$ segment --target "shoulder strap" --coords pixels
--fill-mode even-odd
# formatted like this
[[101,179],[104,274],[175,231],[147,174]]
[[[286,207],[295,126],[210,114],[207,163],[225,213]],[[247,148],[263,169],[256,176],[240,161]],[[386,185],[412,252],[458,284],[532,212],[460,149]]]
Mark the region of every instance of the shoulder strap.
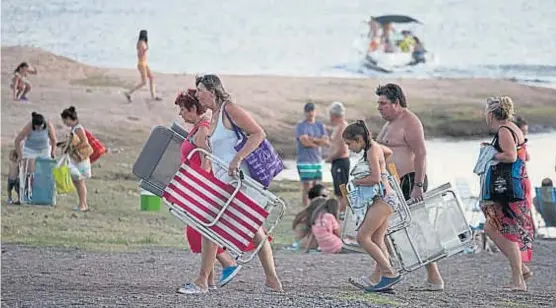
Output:
[[516,144],[517,145],[519,145],[519,139],[517,137],[516,133],[508,126],[500,126],[499,130],[497,131],[499,132],[501,128],[507,128],[511,133]]
[[512,136],[514,139],[515,145],[518,150],[521,145],[519,144],[519,140],[513,129],[511,129],[511,127],[504,125],[502,127],[501,125],[497,132],[495,137],[498,141],[498,134],[500,133],[500,129],[503,127],[507,128],[510,132],[511,134],[512,132]]
[[506,126],[500,126],[491,143],[491,145],[496,146],[496,143],[497,145],[499,139],[499,135],[500,129],[505,128],[507,128],[511,133],[513,137],[515,144],[516,142],[516,147],[519,147],[518,139],[515,133],[510,127]]
[[[234,123],[226,109],[227,101],[224,106],[222,108],[224,114],[227,118],[231,124],[234,131],[238,140],[244,139],[245,135],[241,129]],[[225,124],[223,123],[222,123],[223,125]]]

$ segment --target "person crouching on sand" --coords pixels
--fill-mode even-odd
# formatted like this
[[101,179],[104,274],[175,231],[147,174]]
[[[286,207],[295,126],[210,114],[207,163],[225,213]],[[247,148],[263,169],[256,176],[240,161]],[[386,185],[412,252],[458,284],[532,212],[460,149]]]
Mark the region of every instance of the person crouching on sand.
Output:
[[386,167],[386,159],[393,153],[390,149],[371,139],[371,135],[364,121],[358,121],[346,127],[343,137],[350,150],[357,153],[363,152],[363,156],[352,171],[355,199],[352,206],[354,209],[363,208],[363,221],[357,235],[358,244],[376,261],[376,267],[370,278],[354,279],[350,278],[349,282],[358,287],[368,292],[377,292],[390,290],[392,286],[400,282],[403,278],[391,265],[385,247],[384,238],[387,232],[389,219],[399,202],[388,182]]
[[154,78],[150,69],[147,63],[148,39],[147,30],[140,30],[139,36],[136,47],[137,51],[137,57],[138,59],[137,68],[140,74],[141,82],[128,92],[123,93],[131,104],[131,94],[140,89],[146,85],[148,78],[150,88],[151,96],[153,100],[161,101],[161,98],[156,95],[156,91],[155,87]]
[[26,95],[30,92],[31,88],[31,83],[27,77],[27,73],[35,75],[37,74],[36,68],[31,68],[28,63],[22,61],[14,71],[14,74],[11,81],[10,87],[12,90],[12,96],[15,101],[28,101]]

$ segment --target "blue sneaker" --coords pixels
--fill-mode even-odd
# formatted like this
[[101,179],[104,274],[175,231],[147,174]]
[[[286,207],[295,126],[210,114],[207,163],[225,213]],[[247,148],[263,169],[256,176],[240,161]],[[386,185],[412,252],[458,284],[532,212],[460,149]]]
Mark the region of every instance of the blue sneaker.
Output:
[[379,292],[384,291],[388,289],[391,289],[391,287],[398,283],[402,280],[402,277],[399,273],[398,276],[394,277],[391,278],[382,276],[381,279],[377,285],[371,286],[366,287],[365,290],[367,292]]
[[223,268],[221,280],[218,283],[218,287],[222,287],[229,283],[238,273],[241,269],[242,267],[241,265],[237,265],[235,266],[231,266]]

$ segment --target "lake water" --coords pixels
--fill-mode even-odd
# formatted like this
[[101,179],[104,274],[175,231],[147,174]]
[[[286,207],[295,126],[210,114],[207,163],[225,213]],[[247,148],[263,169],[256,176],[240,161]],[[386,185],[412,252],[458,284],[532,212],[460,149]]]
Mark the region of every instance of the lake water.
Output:
[[[486,139],[479,139],[463,141],[454,141],[448,140],[436,139],[427,141],[427,172],[429,180],[429,189],[443,184],[449,182],[456,184],[457,181],[468,183],[472,194],[478,194],[479,188],[479,178],[472,172],[478,155],[480,142],[485,141],[491,141]],[[530,134],[528,137],[529,141],[527,146],[531,159],[527,164],[529,175],[533,186],[539,186],[543,178],[549,177],[556,181],[556,131],[551,133],[535,134]],[[277,179],[299,180],[295,165],[295,161],[285,161],[287,169],[280,174]],[[324,169],[324,177],[323,182],[331,183],[330,165],[326,165]],[[354,161],[358,158],[353,157]]]
[[556,85],[556,40],[551,38],[556,31],[556,4],[550,0],[485,1],[481,0],[433,0],[425,2],[405,0],[394,1],[290,0],[250,0],[222,1],[162,0],[158,1],[104,0],[28,0],[24,2],[13,0],[2,0],[1,37],[2,45],[32,45],[94,65],[109,67],[124,67],[135,68],[135,41],[139,29],[148,29],[150,46],[149,62],[153,70],[165,72],[212,72],[234,74],[262,74],[308,76],[364,76],[380,74],[361,70],[360,58],[354,47],[361,33],[366,32],[366,26],[361,22],[371,15],[406,14],[415,17],[425,25],[413,28],[439,60],[438,65],[417,67],[414,71],[399,73],[399,76],[419,78],[438,77],[479,77],[512,78],[535,85],[552,86]]

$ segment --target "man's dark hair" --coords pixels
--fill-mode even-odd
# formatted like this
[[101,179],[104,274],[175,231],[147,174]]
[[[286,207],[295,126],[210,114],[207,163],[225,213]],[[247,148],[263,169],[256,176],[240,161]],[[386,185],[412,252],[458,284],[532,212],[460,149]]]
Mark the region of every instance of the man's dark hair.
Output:
[[401,87],[396,84],[395,84],[390,83],[383,86],[379,85],[376,90],[375,94],[378,96],[383,95],[389,99],[393,104],[396,104],[396,100],[398,100],[400,106],[404,108],[408,107],[407,106],[406,98],[401,88]]
[[553,183],[551,179],[550,178],[546,178],[542,180],[541,186],[544,187],[553,187]]

